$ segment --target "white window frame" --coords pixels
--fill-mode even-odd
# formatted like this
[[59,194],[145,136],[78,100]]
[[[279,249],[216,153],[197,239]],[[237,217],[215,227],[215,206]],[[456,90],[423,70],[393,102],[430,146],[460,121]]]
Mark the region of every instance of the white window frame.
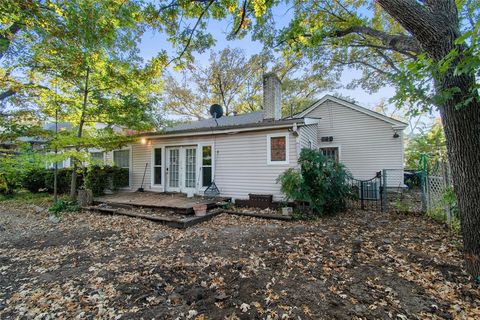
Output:
[[200,156],[199,157],[198,165],[199,171],[198,169],[199,175],[199,190],[204,191],[209,187],[207,186],[203,186],[203,147],[205,147],[210,146],[211,148],[211,179],[212,183],[214,180],[215,153],[214,146],[213,142],[208,142],[204,143],[199,143],[198,147]]
[[90,157],[92,157],[92,153],[102,153],[103,156],[101,161],[104,165],[106,161],[106,152],[102,150],[89,150]]
[[[267,137],[267,164],[270,165],[280,165],[289,164],[289,134],[287,133],[276,133],[274,134],[268,134]],[[272,161],[271,158],[271,139],[277,137],[285,137],[286,156],[284,161]]]
[[[165,153],[166,151],[165,146],[161,145],[153,145],[151,151],[151,169],[150,173],[151,179],[151,184],[152,188],[164,188],[166,175],[165,174],[166,162]],[[160,167],[161,169],[161,178],[162,184],[155,184],[154,172],[156,167]],[[161,149],[161,162],[161,166],[156,166],[155,163],[155,149]]]
[[118,149],[112,150],[112,152],[111,156],[112,156],[111,160],[113,165],[115,165],[115,160],[114,155],[115,151],[120,151],[129,150],[129,183],[128,187],[124,187],[119,189],[122,190],[128,190],[132,188],[133,172],[133,156],[132,147],[130,146],[126,147],[125,147]]
[[318,146],[317,145],[317,150],[321,152],[322,150],[320,149],[325,148],[337,148],[338,150],[338,162],[341,163],[342,158],[341,145],[335,144],[322,144]]

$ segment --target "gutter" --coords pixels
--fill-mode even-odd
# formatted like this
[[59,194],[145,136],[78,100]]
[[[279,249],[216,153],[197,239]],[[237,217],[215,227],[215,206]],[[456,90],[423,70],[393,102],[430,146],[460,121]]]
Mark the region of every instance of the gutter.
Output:
[[293,128],[295,125],[300,126],[306,125],[304,124],[290,123],[290,124],[270,126],[257,127],[245,128],[233,129],[210,131],[192,132],[182,133],[174,134],[176,133],[168,134],[161,134],[150,136],[152,135],[138,135],[138,138],[142,138],[151,140],[156,139],[170,138],[177,137],[195,136],[210,135],[235,134],[242,132],[263,131],[280,129]]

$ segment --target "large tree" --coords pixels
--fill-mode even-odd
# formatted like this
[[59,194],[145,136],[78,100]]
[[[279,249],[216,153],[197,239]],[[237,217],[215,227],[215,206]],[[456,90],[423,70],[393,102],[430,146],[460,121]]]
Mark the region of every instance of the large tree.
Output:
[[274,12],[281,1],[247,0],[236,1],[222,0],[180,2],[166,2],[159,11],[164,17],[169,15],[164,10],[173,10],[194,20],[184,28],[179,28],[178,34],[183,36],[178,43],[179,52],[182,56],[193,35],[206,30],[204,20],[210,17],[221,19],[231,17],[232,25],[231,37],[242,36],[251,29],[255,39],[262,39],[268,45],[282,50],[284,54],[299,57],[308,56],[318,66],[339,72],[346,66],[357,68],[363,72],[363,76],[352,84],[373,91],[389,83],[397,88],[397,101],[414,103],[418,108],[438,108],[444,125],[448,155],[454,179],[454,187],[458,200],[464,244],[466,268],[473,277],[480,280],[480,213],[480,154],[480,99],[476,79],[479,75],[479,23],[480,2],[467,0],[397,0],[355,1],[345,0],[285,1],[293,15],[290,24],[276,28]]
[[[56,118],[60,121],[72,123],[71,132],[60,136],[53,143],[54,148],[74,148],[68,153],[73,159],[73,170],[70,196],[74,197],[76,192],[76,169],[82,159],[82,151],[88,146],[97,146],[102,143],[105,148],[107,142],[119,143],[111,126],[115,125],[135,129],[144,129],[153,127],[153,113],[160,85],[159,77],[167,59],[162,54],[145,64],[139,56],[137,45],[145,28],[144,9],[138,1],[94,0],[58,0],[39,5],[48,7],[49,16],[48,23],[32,31],[26,27],[22,32],[34,40],[28,43],[28,54],[19,56],[10,66],[21,65],[21,71],[17,77],[26,78],[37,87],[36,92],[26,92],[25,100],[32,104],[47,119]],[[11,23],[15,24],[16,12],[14,6],[9,13]],[[103,131],[94,129],[95,123],[103,123],[108,125]],[[9,102],[10,106],[24,103],[14,99]]]
[[[312,54],[319,45],[333,46],[331,56],[333,65],[351,64],[365,71],[363,84],[373,85],[368,81],[381,79],[398,87],[399,98],[421,101],[425,106],[429,103],[437,107],[440,113],[445,131],[448,154],[454,179],[454,188],[458,199],[465,253],[466,268],[474,278],[480,279],[480,180],[480,157],[477,151],[480,147],[480,99],[476,77],[479,73],[478,39],[479,19],[479,2],[445,0],[378,0],[374,3],[358,1],[316,1],[296,5],[296,17],[290,26],[282,34],[301,43],[300,47],[309,48]],[[361,13],[370,7],[372,16]]]

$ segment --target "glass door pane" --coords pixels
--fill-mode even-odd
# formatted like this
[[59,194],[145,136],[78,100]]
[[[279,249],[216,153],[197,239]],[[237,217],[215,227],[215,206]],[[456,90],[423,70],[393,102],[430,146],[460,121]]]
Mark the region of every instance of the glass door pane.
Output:
[[179,149],[169,149],[169,186],[174,188],[178,188],[179,186],[179,157]]
[[162,150],[161,148],[158,148],[154,149],[154,184],[157,185],[161,185],[162,183]]
[[196,180],[196,148],[194,147],[192,148],[186,148],[185,151],[185,187],[188,188],[195,188]]

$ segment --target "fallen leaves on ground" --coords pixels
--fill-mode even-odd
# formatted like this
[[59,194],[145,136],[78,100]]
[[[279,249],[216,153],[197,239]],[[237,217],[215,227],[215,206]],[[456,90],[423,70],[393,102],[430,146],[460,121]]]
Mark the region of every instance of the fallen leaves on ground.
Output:
[[85,212],[66,214],[58,224],[49,222],[45,212],[36,213],[27,206],[0,205],[0,319],[11,319],[19,317],[43,319],[99,318],[192,319],[285,319],[380,318],[404,319],[419,318],[446,318],[471,319],[480,318],[480,293],[462,269],[461,241],[457,235],[450,233],[439,224],[420,216],[354,211],[312,222],[283,222],[222,214],[209,221],[186,230],[178,230],[143,220],[119,216],[109,216]]

